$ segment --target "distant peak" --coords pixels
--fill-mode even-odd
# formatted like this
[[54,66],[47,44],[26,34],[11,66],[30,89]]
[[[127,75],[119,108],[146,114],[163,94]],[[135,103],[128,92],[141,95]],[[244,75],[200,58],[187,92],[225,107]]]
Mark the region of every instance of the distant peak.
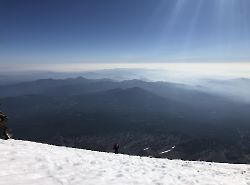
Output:
[[75,80],[87,80],[87,79],[81,76],[79,76],[75,78],[72,79]]

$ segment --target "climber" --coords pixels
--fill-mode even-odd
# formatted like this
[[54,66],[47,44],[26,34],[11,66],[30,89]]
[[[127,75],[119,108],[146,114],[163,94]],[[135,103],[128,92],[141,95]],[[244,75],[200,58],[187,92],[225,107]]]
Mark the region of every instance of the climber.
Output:
[[6,124],[6,123],[8,119],[8,118],[4,113],[0,111],[0,138],[2,139],[6,139],[4,140],[10,139],[10,135],[8,134],[8,130]]
[[119,146],[120,145],[116,143],[115,145],[114,143],[113,149],[116,155],[117,153],[118,155]]

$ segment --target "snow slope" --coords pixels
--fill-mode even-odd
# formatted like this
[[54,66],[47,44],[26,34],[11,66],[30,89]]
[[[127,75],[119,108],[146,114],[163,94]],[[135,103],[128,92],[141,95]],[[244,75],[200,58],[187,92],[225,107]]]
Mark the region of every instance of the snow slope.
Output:
[[93,185],[99,185],[103,184],[116,185],[122,184],[127,185],[131,184],[154,185],[199,185],[223,185],[250,185],[250,165],[240,165],[199,162],[192,162],[177,160],[157,159],[151,158],[108,153],[97,152],[85,150],[54,146],[24,141],[12,140],[5,141],[0,139],[0,185]]

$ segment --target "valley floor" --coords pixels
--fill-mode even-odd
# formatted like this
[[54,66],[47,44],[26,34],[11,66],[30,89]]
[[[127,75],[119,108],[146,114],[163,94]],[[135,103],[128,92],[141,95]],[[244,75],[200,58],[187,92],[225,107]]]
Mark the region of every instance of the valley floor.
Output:
[[0,185],[90,185],[117,185],[121,184],[128,185],[133,184],[154,185],[250,185],[250,165],[234,164],[225,164],[202,162],[196,162],[176,160],[160,159],[151,158],[108,153],[97,152],[79,149],[60,147],[48,145],[25,141],[11,140],[5,141],[0,139]]

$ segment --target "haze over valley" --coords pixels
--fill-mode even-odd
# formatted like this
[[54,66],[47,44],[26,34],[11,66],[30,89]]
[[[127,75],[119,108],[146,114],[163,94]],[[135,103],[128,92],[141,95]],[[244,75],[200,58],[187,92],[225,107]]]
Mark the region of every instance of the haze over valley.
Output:
[[[202,87],[179,83],[157,81],[155,82],[139,80],[117,80],[104,78],[100,79],[89,79],[80,77],[75,78],[53,79],[44,79],[1,86],[0,99],[2,109],[9,114],[9,126],[15,134],[15,138],[47,143],[101,151],[112,151],[112,143],[119,142],[121,146],[121,152],[126,154],[190,160],[200,160],[237,163],[250,163],[249,148],[250,129],[249,125],[250,105],[247,101],[232,99],[225,95],[207,92]],[[250,80],[244,79],[237,79],[237,84],[248,86]],[[221,86],[229,84],[234,86],[235,80],[223,82]],[[214,84],[221,84],[220,80],[208,82]],[[86,73],[90,76],[95,73]]]

